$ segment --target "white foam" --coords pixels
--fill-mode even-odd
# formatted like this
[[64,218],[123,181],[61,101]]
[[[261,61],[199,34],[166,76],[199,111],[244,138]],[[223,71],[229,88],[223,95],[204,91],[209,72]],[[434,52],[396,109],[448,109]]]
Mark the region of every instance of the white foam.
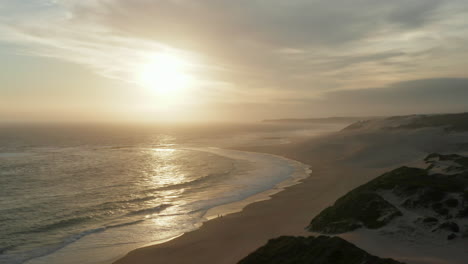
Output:
[[199,148],[193,148],[193,150],[204,151],[210,152],[219,155],[234,159],[247,160],[252,163],[256,164],[256,169],[249,171],[250,177],[243,177],[249,184],[255,184],[252,177],[259,180],[267,178],[270,182],[259,186],[261,189],[253,189],[254,194],[240,200],[216,206],[210,209],[205,213],[204,218],[209,220],[229,214],[239,212],[246,206],[252,203],[269,199],[275,194],[290,186],[297,184],[302,180],[308,177],[311,172],[310,166],[279,156],[270,154],[222,149],[216,148],[209,148],[205,149]]
[[[202,218],[199,216],[167,215],[141,222],[134,225],[127,225],[102,232],[89,234],[50,255],[33,259],[26,263],[30,264],[60,263],[64,258],[71,261],[68,263],[109,263],[117,257],[121,256],[122,252],[127,252],[136,248],[153,244],[160,244],[200,227],[203,222],[218,216],[241,211],[246,205],[259,201],[269,199],[274,194],[279,192],[288,186],[294,185],[309,175],[310,171],[309,167],[301,163],[281,157],[268,154],[213,148],[184,148],[188,150],[208,152],[238,161],[242,164],[246,163],[253,164],[241,174],[231,175],[225,183],[241,186],[245,184],[248,188],[235,190],[232,194],[225,197],[196,201],[197,206],[187,206],[205,208],[200,211],[204,214]],[[161,218],[166,217],[178,223],[178,229],[166,230],[163,226],[160,231],[155,230],[155,223]],[[128,241],[121,240],[125,237]],[[127,234],[133,234],[130,238]],[[90,254],[94,258],[89,258]]]

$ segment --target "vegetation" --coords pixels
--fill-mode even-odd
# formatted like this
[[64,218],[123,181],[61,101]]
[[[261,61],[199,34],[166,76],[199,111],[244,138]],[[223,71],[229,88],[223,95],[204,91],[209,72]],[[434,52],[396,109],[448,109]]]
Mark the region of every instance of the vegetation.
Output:
[[412,129],[416,128],[435,127],[444,127],[448,131],[468,131],[468,113],[460,113],[458,114],[451,114],[429,115],[425,115],[419,116],[409,124],[403,125],[399,128],[408,128]]
[[270,123],[349,123],[358,121],[364,118],[360,117],[329,117],[327,118],[311,118],[297,119],[293,118],[285,119],[271,119],[263,120],[263,122]]
[[379,228],[385,225],[394,218],[403,214],[394,206],[385,200],[377,194],[369,192],[357,190],[349,193],[336,201],[334,205],[325,209],[317,217],[313,219],[308,228],[311,231],[315,231],[330,234],[336,234],[354,230],[361,227],[371,228],[372,229]]
[[[391,122],[401,122],[401,124],[396,126],[386,127],[384,129],[414,129],[435,127],[439,127],[443,128],[448,132],[455,132],[468,131],[468,113],[459,113],[457,114],[449,114],[427,115],[420,115],[398,116],[389,117],[384,120]],[[373,122],[373,120],[366,120],[364,121],[358,121],[350,125],[343,129],[344,131],[349,130],[356,130],[364,128],[369,124]]]
[[[403,215],[399,207],[414,210],[424,209],[430,213],[419,224],[442,222],[446,219],[468,217],[468,158],[458,155],[449,155],[431,154],[424,159],[429,166],[427,169],[405,167],[401,167],[384,174],[369,182],[353,190],[339,199],[331,206],[324,210],[309,223],[308,230],[327,234],[334,234],[348,232],[363,227],[371,229],[381,228],[396,218]],[[389,193],[399,201],[404,202],[393,204],[382,197],[382,193]],[[444,171],[453,172],[452,166],[458,167],[458,173],[443,174],[439,172],[434,173],[430,170],[436,167]],[[455,228],[447,228],[448,224],[444,224],[438,228],[455,232]],[[441,167],[440,162],[447,162],[451,166]]]
[[[395,228],[404,228],[405,232],[414,228],[407,229],[399,225],[419,225],[421,230],[442,235],[443,239],[452,240],[464,237],[467,232],[466,221],[460,219],[468,217],[468,158],[458,155],[443,155],[434,153],[427,156],[424,160],[429,167],[425,169],[421,168],[401,167],[386,173],[363,185],[351,191],[337,200],[333,205],[325,209],[310,222],[307,230],[328,234],[335,234],[347,232],[360,228],[378,229],[387,225],[397,218],[403,216],[403,212],[410,211],[411,216],[398,224]],[[284,236],[272,240],[239,262],[239,264],[299,264],[306,263],[323,264],[327,263],[340,264],[381,264],[385,263],[392,264],[400,263],[390,259],[383,259],[373,256],[340,238],[323,236],[315,237],[290,237]]]
[[402,264],[392,259],[383,259],[369,254],[363,250],[344,240],[338,237],[329,237],[325,236],[313,237],[298,237],[282,236],[271,240],[264,246],[255,251],[239,262],[239,264],[302,264],[306,263],[321,264]]

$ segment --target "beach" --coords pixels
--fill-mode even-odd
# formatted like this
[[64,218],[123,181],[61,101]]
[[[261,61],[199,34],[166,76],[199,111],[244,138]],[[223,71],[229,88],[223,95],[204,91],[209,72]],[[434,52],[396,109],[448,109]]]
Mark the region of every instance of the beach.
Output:
[[[163,244],[145,247],[132,251],[114,263],[119,264],[142,263],[236,263],[263,245],[270,239],[285,235],[308,236],[315,234],[305,230],[311,219],[327,207],[333,204],[335,200],[349,191],[392,169],[415,162],[432,151],[448,151],[467,135],[460,133],[445,134],[439,129],[430,129],[408,130],[342,131],[300,140],[287,144],[258,147],[242,147],[241,150],[255,151],[269,153],[289,158],[311,166],[312,174],[299,184],[287,188],[283,191],[274,195],[269,200],[257,202],[247,206],[240,212],[227,215],[205,222],[202,227]],[[420,244],[413,248],[414,244],[393,240],[376,240],[371,236],[349,233],[341,236],[371,253],[386,258],[402,259],[408,263],[436,263],[444,258],[444,263],[463,263],[464,254],[452,254],[466,246],[465,241],[457,242],[454,246],[444,247]],[[382,241],[382,246],[378,243],[371,241]]]
[[[225,146],[234,142],[231,138],[239,138],[234,144],[251,142],[256,145],[268,145],[286,142],[284,135],[292,135],[301,137],[305,134],[319,133],[321,127],[311,126],[309,130],[297,126],[267,125],[260,124],[254,126],[230,127],[214,126],[167,130],[141,127],[132,131],[121,128],[112,136],[108,132],[109,126],[93,130],[88,127],[76,126],[75,130],[90,129],[86,134],[73,132],[69,127],[37,127],[26,135],[5,143],[0,151],[3,184],[1,217],[0,263],[28,264],[63,263],[64,258],[69,263],[91,264],[109,263],[133,249],[164,242],[199,228],[205,220],[239,211],[248,204],[265,199],[302,179],[308,177],[308,165],[282,157],[281,153],[268,153],[245,148],[237,150]],[[5,130],[3,139],[24,132],[23,128],[10,127],[11,131]],[[63,139],[51,143],[44,134],[63,135]],[[235,130],[233,136],[226,132]]]
[[[37,147],[23,146],[19,141],[4,151],[3,167],[12,175],[21,172],[13,169],[20,165],[40,174],[40,180],[11,182],[11,186],[28,184],[21,189],[37,195],[32,200],[20,193],[13,193],[20,188],[7,188],[19,202],[4,200],[6,214],[2,215],[7,223],[4,241],[18,245],[6,249],[0,257],[0,262],[36,264],[49,263],[113,263],[236,263],[274,238],[282,236],[313,236],[318,234],[306,230],[312,219],[348,192],[387,172],[402,166],[418,166],[429,153],[440,152],[444,153],[463,152],[468,134],[463,132],[445,132],[442,128],[392,129],[401,126],[401,122],[394,118],[370,123],[365,127],[354,125],[344,129],[346,124],[331,126],[302,125],[288,126],[259,126],[228,134],[225,127],[214,134],[196,133],[192,130],[180,130],[171,137],[161,132],[161,141],[151,141],[154,130],[138,130],[147,133],[147,137],[127,137],[126,131],[102,142],[102,133],[93,132],[88,139],[73,140],[67,139],[52,146],[40,137],[34,138]],[[463,264],[468,252],[456,254],[468,246],[465,239],[428,241],[417,238],[385,237],[377,230],[360,229],[338,235],[371,254],[384,258],[393,258],[410,264],[431,263]],[[44,186],[55,187],[47,192],[33,192]],[[51,211],[34,211],[39,204]],[[34,180],[38,174],[24,174]],[[21,216],[30,221],[14,221]],[[16,205],[30,206],[26,211]],[[14,242],[19,240],[32,243],[22,244]],[[211,130],[203,127],[202,132]],[[21,178],[7,177],[12,180]]]
[[452,1],[422,0],[402,1],[300,1],[80,0],[0,0],[0,53],[4,75],[0,77],[0,264],[417,264],[468,264],[468,70],[468,7],[468,0]]
[[[287,188],[283,191],[274,195],[271,199],[254,203],[247,206],[241,212],[227,215],[205,222],[200,229],[187,233],[171,241],[161,244],[137,249],[115,262],[116,264],[141,263],[236,263],[244,257],[266,243],[269,239],[284,235],[312,235],[304,229],[313,217],[326,207],[333,203],[335,199],[344,194],[351,189],[364,183],[385,170],[384,168],[364,168],[338,162],[340,156],[331,152],[325,153],[317,149],[304,148],[302,142],[283,146],[247,148],[243,150],[267,152],[293,159],[310,165],[312,170],[311,176],[305,179],[299,184]],[[305,150],[311,151],[305,155]]]

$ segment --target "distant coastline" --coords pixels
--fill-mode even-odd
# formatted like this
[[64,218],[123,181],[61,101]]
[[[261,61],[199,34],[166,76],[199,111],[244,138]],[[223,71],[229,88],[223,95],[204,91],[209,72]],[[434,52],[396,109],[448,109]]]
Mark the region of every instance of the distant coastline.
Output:
[[266,119],[261,121],[264,123],[311,123],[315,122],[320,123],[342,123],[347,122],[351,123],[363,120],[366,120],[380,118],[382,117],[372,116],[366,116],[364,117],[335,117],[313,118],[295,118],[273,119]]

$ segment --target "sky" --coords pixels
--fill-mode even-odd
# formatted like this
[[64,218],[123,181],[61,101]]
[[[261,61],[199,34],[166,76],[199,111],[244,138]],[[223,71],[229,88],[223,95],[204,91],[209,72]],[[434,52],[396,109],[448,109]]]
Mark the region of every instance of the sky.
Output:
[[468,111],[468,1],[464,0],[287,0],[20,0],[0,0],[0,121],[251,121],[276,118],[343,116],[367,116]]

